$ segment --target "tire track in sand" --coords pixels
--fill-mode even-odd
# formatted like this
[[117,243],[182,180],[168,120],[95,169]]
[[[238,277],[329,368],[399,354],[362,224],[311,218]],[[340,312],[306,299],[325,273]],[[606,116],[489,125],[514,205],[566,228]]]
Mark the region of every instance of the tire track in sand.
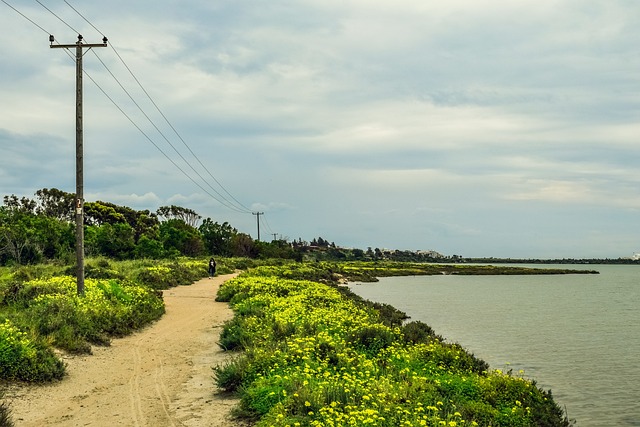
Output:
[[139,349],[139,339],[132,347],[132,361],[133,371],[130,379],[129,380],[129,395],[131,407],[131,411],[132,427],[139,427],[146,424],[144,414],[142,407],[140,391],[140,374],[142,361]]
[[229,412],[238,401],[216,393],[211,368],[214,364],[223,362],[228,356],[217,347],[220,330],[218,326],[233,315],[227,304],[214,302],[219,285],[234,275],[227,275],[209,279],[203,279],[190,286],[183,286],[164,291],[166,313],[161,319],[145,329],[123,339],[114,339],[110,347],[94,347],[92,356],[65,356],[68,374],[61,382],[42,386],[13,386],[8,392],[15,424],[20,427],[64,426],[127,427],[236,427],[242,424],[230,419]]
[[168,389],[164,380],[164,359],[161,355],[156,353],[155,355],[158,359],[158,363],[157,367],[154,372],[154,382],[156,393],[161,403],[163,411],[171,427],[175,427],[176,426],[173,420],[172,414],[170,413],[170,409],[171,397]]

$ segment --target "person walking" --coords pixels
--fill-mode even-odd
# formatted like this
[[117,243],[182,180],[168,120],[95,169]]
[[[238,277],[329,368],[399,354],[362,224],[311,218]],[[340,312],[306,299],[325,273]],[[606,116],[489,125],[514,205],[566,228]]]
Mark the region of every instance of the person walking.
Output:
[[213,278],[216,272],[216,262],[214,258],[212,258],[214,257],[210,258],[208,266],[209,276],[211,278]]

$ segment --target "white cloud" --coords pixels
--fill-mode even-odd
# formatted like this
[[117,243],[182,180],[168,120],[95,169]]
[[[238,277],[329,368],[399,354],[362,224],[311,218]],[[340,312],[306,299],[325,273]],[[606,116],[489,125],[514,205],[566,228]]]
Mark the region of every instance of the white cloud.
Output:
[[152,192],[150,192],[143,194],[125,194],[103,193],[93,193],[85,194],[85,199],[91,201],[102,201],[114,203],[120,205],[131,207],[135,209],[148,209],[153,211],[162,204],[162,200],[157,195]]
[[[107,36],[198,157],[235,196],[252,209],[267,212],[269,224],[281,234],[307,239],[319,235],[352,246],[409,247],[481,255],[524,253],[517,236],[527,227],[528,256],[571,255],[589,245],[592,254],[606,247],[606,257],[632,253],[640,232],[627,214],[638,210],[637,137],[640,87],[637,80],[640,8],[634,2],[525,0],[511,2],[456,0],[446,2],[337,0],[207,2],[182,3],[114,0],[107,9],[96,3],[76,5]],[[60,42],[73,42],[76,35],[37,5],[17,5],[47,30],[43,32],[0,4],[0,53],[3,57],[0,108],[0,190],[29,195],[43,186],[73,189],[74,64],[62,51],[49,49],[47,32],[52,32]],[[184,176],[147,140],[148,136],[199,183],[200,179],[181,160],[112,79],[92,52],[85,56],[85,69],[147,135],[141,134],[87,78],[85,82],[85,134],[86,194],[139,208],[155,209],[160,204],[180,204],[249,232],[255,228],[255,216],[230,211]],[[181,153],[208,178],[109,48],[95,51]],[[51,6],[91,41],[102,37],[63,3]]]

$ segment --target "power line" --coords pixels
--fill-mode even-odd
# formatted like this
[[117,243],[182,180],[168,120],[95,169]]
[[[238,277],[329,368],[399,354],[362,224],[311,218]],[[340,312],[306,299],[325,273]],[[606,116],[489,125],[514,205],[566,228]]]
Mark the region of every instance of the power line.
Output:
[[103,35],[105,35],[100,31],[86,18],[75,8],[71,5],[68,1],[64,0],[65,3],[82,18],[92,27],[100,34]]
[[[110,44],[111,48],[143,92],[165,121],[200,165],[215,182],[239,207],[231,207],[222,202],[226,206],[239,212],[249,213],[252,211],[240,202],[221,184],[193,151],[187,143],[163,112],[119,53],[112,42]],[[162,136],[190,168],[217,194],[224,199],[227,203],[232,204],[226,198],[211,186],[193,167],[169,141],[148,116],[133,99],[129,93],[124,88],[102,60],[100,61],[140,110]],[[99,33],[103,34],[99,29],[66,0],[64,2]]]
[[267,220],[265,215],[262,215],[262,220],[267,229],[268,229],[269,233],[274,235],[277,233],[274,233]]
[[[148,136],[135,122],[115,101],[112,97],[108,95],[104,89],[84,70],[82,71],[114,105],[138,130],[142,135],[181,172],[207,194],[231,209],[236,208],[220,201],[208,191],[204,188],[189,175]],[[51,34],[49,32],[4,0],[0,0],[5,4],[47,34]],[[144,112],[131,96],[110,71],[104,62],[98,57],[100,61],[123,89],[130,97],[133,102],[139,107],[144,115]],[[48,8],[41,3],[40,1],[36,0],[39,4],[69,27],[76,32],[73,28]],[[65,52],[75,61],[72,56],[66,49]],[[238,212],[247,213],[236,209]],[[181,156],[185,162],[187,161]],[[152,124],[154,123],[149,119]]]
[[[121,107],[117,105],[113,98],[107,94],[105,90],[83,69],[83,72],[129,121],[140,131],[143,136],[181,172],[207,194],[218,201],[225,206],[233,210],[243,213],[250,213],[249,208],[244,211],[237,208],[225,200],[225,198],[219,192],[209,185],[213,191],[220,196],[223,200],[219,200],[197,182],[188,174],[149,137]],[[145,116],[177,153],[206,184],[206,181],[189,163],[164,135],[158,128],[124,87],[101,59],[96,55],[103,65],[129,97]],[[41,26],[4,0],[0,0],[6,5],[45,33],[50,35],[50,32],[46,30]],[[78,32],[52,11],[41,3],[40,1],[36,0],[39,4],[75,32]],[[64,2],[86,20],[81,14],[66,1]],[[67,49],[65,51],[73,61],[73,56]],[[94,25],[87,21],[91,26],[99,32]]]
[[[182,155],[154,123],[101,59],[96,55],[103,65],[133,102],[165,140],[191,169],[197,174],[200,179],[212,189],[222,200],[219,199],[202,186],[183,169],[166,153],[153,140],[115,101],[84,69],[83,72],[113,104],[152,145],[184,175],[203,191],[210,196],[228,208],[241,213],[252,213],[252,211],[236,199],[213,175],[200,160],[161,110],[112,44],[112,48],[117,56],[156,109],[189,151],[207,173],[220,187],[237,205],[237,207],[223,195],[210,185],[204,177],[199,173],[195,169]],[[39,29],[47,34],[51,34],[41,26],[14,7],[5,0],[0,0],[9,7]],[[36,0],[38,4],[76,33],[79,33],[72,26],[38,0]],[[103,33],[66,0],[66,4],[99,33]],[[66,49],[65,51],[73,61],[73,56]]]
[[113,44],[111,44],[111,48],[135,81],[164,120],[200,165],[224,192],[230,197],[247,213],[252,211],[240,202],[221,184],[193,151],[184,139],[162,111],[136,76],[118,52]]
[[80,32],[75,29],[69,24],[55,13],[50,9],[43,4],[40,0],[36,0],[36,2],[49,12],[64,24],[73,31],[77,34],[80,34]]
[[83,72],[113,104],[132,124],[143,136],[181,172],[197,186],[210,196],[215,199],[215,197],[210,193],[196,181],[188,174],[169,156],[150,138],[126,112],[118,105],[112,97],[108,95],[104,89],[85,71]]
[[243,213],[247,213],[234,206],[225,199],[225,197],[209,184],[206,180],[177,149],[159,128],[139,104],[133,97],[131,94],[123,85],[104,62],[97,54],[95,51],[94,54],[105,68],[120,87],[139,110],[156,130],[175,152],[195,174],[217,194],[222,200],[214,196],[211,196],[225,206],[233,210]]
[[229,196],[241,207],[248,213],[252,211],[240,202],[221,184],[193,151],[173,125],[171,123],[152,98],[119,54],[112,44],[112,48],[125,67],[130,73],[134,79],[138,84],[149,100],[177,136],[201,166],[208,174],[222,189]]
[[4,0],[0,0],[1,1],[6,5],[24,18],[35,26],[40,29],[47,34],[51,33],[45,30],[45,29],[29,18],[24,14],[10,4],[8,2]]

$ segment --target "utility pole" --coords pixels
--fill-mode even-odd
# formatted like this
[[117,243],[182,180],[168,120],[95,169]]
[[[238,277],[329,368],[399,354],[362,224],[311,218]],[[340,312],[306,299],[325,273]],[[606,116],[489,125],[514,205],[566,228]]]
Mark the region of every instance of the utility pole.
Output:
[[84,205],[83,194],[83,91],[82,77],[83,73],[82,61],[83,55],[83,49],[90,49],[94,47],[106,47],[108,39],[103,37],[103,44],[84,44],[82,35],[78,35],[78,39],[75,44],[59,45],[54,45],[55,38],[51,34],[49,38],[51,48],[57,48],[76,49],[76,197],[75,204],[76,238],[77,278],[77,295],[84,295],[84,216],[83,209]]
[[277,233],[272,233],[273,237],[274,242],[276,239],[277,241]]
[[257,240],[260,241],[260,224],[259,219],[260,215],[264,215],[264,212],[254,212],[251,214],[256,215],[257,219]]

